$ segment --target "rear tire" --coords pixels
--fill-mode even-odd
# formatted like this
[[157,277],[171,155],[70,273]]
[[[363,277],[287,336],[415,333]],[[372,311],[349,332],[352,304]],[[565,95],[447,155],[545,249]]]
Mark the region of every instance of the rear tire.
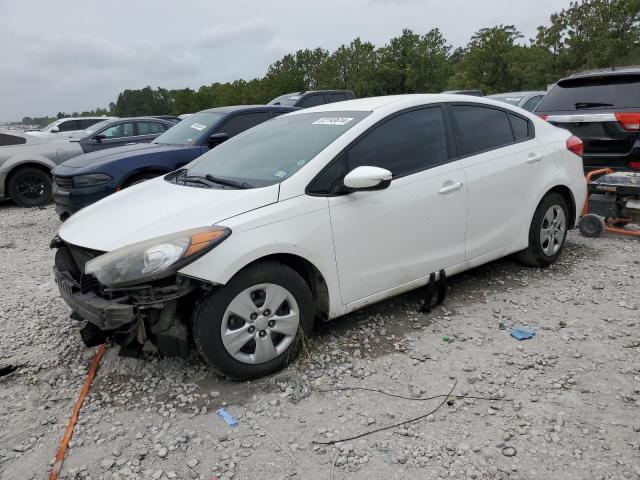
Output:
[[580,218],[578,225],[580,231],[585,237],[595,238],[600,236],[604,230],[605,225],[604,220],[600,217],[594,214],[588,214]]
[[568,228],[569,210],[565,200],[559,193],[549,192],[541,201],[537,207],[531,222],[529,232],[529,247],[517,254],[518,259],[523,263],[529,266],[540,267],[545,267],[555,262],[564,247]]
[[192,331],[195,344],[200,354],[214,370],[230,377],[243,380],[261,377],[275,372],[285,367],[298,355],[312,329],[315,309],[311,291],[304,279],[293,269],[279,262],[265,261],[249,267],[239,272],[225,285],[197,302],[192,315]]
[[52,177],[43,171],[37,168],[30,167],[19,168],[10,174],[8,184],[8,195],[16,204],[22,207],[35,207],[45,205],[51,200],[52,194]]

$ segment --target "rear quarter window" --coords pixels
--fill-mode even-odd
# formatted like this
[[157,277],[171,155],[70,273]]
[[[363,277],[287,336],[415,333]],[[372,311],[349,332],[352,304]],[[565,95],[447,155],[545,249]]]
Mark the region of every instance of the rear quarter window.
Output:
[[537,112],[590,110],[619,108],[640,108],[640,75],[620,75],[616,76],[599,76],[580,78],[571,78],[561,81],[551,89],[536,108]]

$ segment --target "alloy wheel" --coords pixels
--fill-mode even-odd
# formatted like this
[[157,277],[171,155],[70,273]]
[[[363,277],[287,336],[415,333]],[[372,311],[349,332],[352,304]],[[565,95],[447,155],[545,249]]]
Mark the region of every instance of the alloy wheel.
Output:
[[565,237],[566,227],[566,219],[564,211],[559,205],[553,205],[548,209],[543,218],[540,234],[540,243],[543,253],[547,256],[552,256],[558,252],[562,246]]
[[294,340],[297,333],[300,321],[300,311],[293,295],[285,288],[279,285],[268,283],[253,286],[244,290],[234,297],[227,307],[221,322],[221,331],[222,343],[229,354],[237,361],[248,364],[260,364],[270,361],[287,350]]

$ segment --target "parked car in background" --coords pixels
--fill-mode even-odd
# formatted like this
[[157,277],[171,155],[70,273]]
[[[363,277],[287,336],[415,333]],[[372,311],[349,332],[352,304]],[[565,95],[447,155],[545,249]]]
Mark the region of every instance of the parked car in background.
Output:
[[44,205],[50,201],[52,193],[52,183],[51,170],[57,165],[83,153],[79,144],[62,139],[41,138],[24,133],[0,131],[0,198],[10,198],[17,204],[24,207],[30,207]]
[[54,170],[54,197],[57,212],[63,220],[78,210],[99,200],[119,190],[180,168],[217,145],[254,126],[295,109],[291,107],[265,106],[250,106],[243,105],[216,108],[202,111],[175,125],[151,142],[144,144],[132,145],[88,153],[61,165]]
[[622,67],[621,68],[590,71],[576,74],[558,81],[535,109],[535,113],[554,125],[568,130],[584,142],[584,167],[586,171],[607,167],[619,170],[640,170],[640,67]]
[[148,143],[153,140],[176,124],[176,122],[152,117],[134,117],[130,118],[122,118],[107,120],[93,125],[84,132],[84,136],[77,140],[73,139],[71,141],[78,141],[85,153],[110,148],[127,145],[134,145],[140,143]]
[[512,105],[517,106],[526,110],[532,112],[544,97],[546,93],[545,91],[525,91],[521,92],[514,92],[489,95],[487,98],[508,103]]
[[181,118],[177,116],[165,115],[153,115],[149,117],[169,121],[173,123],[177,123],[181,121],[182,120]]
[[447,94],[466,95],[484,97],[484,93],[480,90],[451,90],[447,91],[443,91],[442,94]]
[[295,358],[316,320],[331,319],[387,298],[516,252],[522,261],[533,266],[549,266],[558,258],[587,194],[578,138],[521,109],[491,100],[450,95],[403,95],[355,100],[297,111],[257,126],[205,154],[182,169],[121,192],[83,210],[63,224],[52,244],[56,249],[56,277],[62,299],[87,322],[82,337],[92,346],[110,337],[127,348],[140,348],[147,337],[166,355],[186,355],[192,343],[211,366],[231,377],[249,379],[273,373]]
[[57,136],[62,138],[66,138],[76,136],[96,123],[115,118],[117,117],[104,117],[81,117],[65,118],[59,119],[53,122],[39,130],[32,130],[25,132],[34,136]]
[[269,105],[277,105],[293,107],[306,108],[324,104],[355,99],[355,95],[352,91],[346,90],[319,90],[315,91],[307,91],[285,94],[278,97],[269,102]]

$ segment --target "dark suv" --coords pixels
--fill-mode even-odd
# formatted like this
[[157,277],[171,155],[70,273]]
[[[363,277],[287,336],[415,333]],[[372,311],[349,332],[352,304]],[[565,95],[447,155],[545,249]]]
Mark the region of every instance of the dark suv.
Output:
[[315,91],[308,91],[285,94],[278,97],[269,102],[269,105],[278,105],[292,107],[307,108],[319,105],[355,99],[355,95],[352,91],[346,90],[319,90]]
[[556,126],[569,130],[583,141],[584,145],[583,163],[586,171],[607,167],[619,170],[640,170],[640,67],[623,67],[613,69],[590,71],[577,74],[561,80],[551,89],[536,108],[534,112]]

